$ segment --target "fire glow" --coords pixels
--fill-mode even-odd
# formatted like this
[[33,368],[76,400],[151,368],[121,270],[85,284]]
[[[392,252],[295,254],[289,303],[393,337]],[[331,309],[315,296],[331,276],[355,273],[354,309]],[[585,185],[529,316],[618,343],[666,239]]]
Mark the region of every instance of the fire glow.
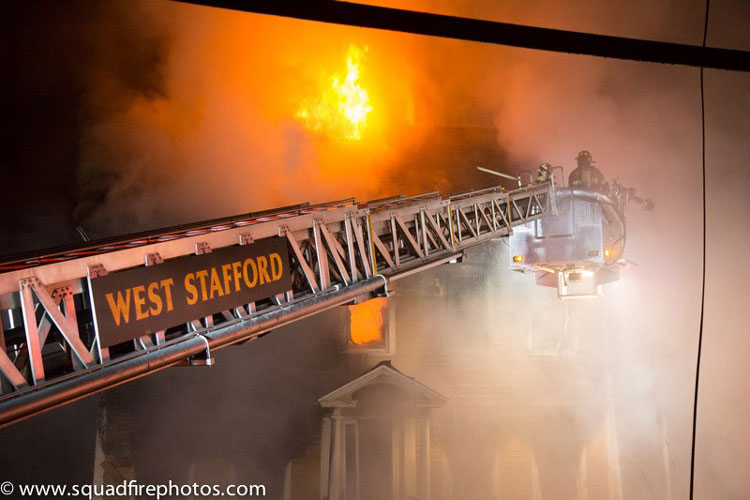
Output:
[[367,117],[372,109],[368,93],[359,83],[362,58],[367,50],[366,46],[362,51],[354,45],[350,45],[347,54],[347,71],[345,76],[335,75],[324,79],[326,84],[318,98],[305,100],[296,115],[305,125],[308,129],[316,133],[328,135],[332,137],[342,137],[349,140],[361,140],[363,131],[366,127]]
[[377,298],[355,305],[349,306],[350,318],[350,342],[357,345],[370,345],[383,339],[383,314],[386,304],[386,298]]

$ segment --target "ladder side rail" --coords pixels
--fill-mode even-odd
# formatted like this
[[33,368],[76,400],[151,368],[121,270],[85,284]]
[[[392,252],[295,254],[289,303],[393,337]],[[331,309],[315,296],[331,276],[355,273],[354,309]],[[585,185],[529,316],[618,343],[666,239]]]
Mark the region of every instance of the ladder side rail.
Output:
[[[541,217],[545,210],[539,196],[549,202],[551,185],[539,185],[510,192],[487,190],[467,194],[453,202],[448,198],[414,197],[382,211],[348,205],[274,220],[135,247],[7,273],[0,275],[0,314],[12,315],[26,333],[18,343],[23,346],[44,323],[31,314],[31,293],[23,301],[17,284],[22,280],[36,279],[46,289],[68,288],[70,296],[65,308],[69,309],[75,295],[84,308],[71,311],[71,318],[78,314],[82,322],[93,322],[87,279],[89,266],[99,265],[112,272],[142,266],[146,255],[157,253],[166,260],[194,254],[197,243],[207,244],[215,250],[239,244],[251,233],[253,240],[290,234],[296,242],[303,260],[299,261],[297,252],[292,252],[297,262],[293,270],[301,276],[313,277],[317,285],[325,283],[328,289],[343,289],[378,274],[388,277],[403,276],[435,265],[463,250],[488,239],[509,234],[512,226]],[[237,309],[240,316],[251,317],[304,301],[327,292],[319,287],[304,287],[296,283],[288,293],[260,301],[247,309]],[[77,327],[66,319],[45,296],[46,306],[53,312],[56,325],[67,331],[62,332],[89,368],[115,361],[119,358],[91,360],[86,349],[94,349],[90,339],[78,339]],[[19,390],[26,382],[44,385],[47,381],[43,370],[42,345],[33,346],[38,378],[31,374],[28,380],[22,380],[6,361],[3,372]],[[449,210],[456,211],[455,215],[473,234],[457,240],[440,220]],[[204,329],[219,328],[224,324],[236,320],[228,311],[220,311],[206,319]],[[499,208],[526,206],[523,216],[507,222]],[[194,333],[189,326],[169,328],[169,342]],[[375,247],[377,274],[370,267],[367,247]],[[433,243],[430,252],[424,251],[427,238]],[[331,271],[324,281],[320,279],[329,264]],[[25,304],[25,314],[13,313]],[[135,352],[125,352],[126,356],[139,355]],[[6,332],[0,330],[4,344]],[[491,213],[492,223],[486,217]]]

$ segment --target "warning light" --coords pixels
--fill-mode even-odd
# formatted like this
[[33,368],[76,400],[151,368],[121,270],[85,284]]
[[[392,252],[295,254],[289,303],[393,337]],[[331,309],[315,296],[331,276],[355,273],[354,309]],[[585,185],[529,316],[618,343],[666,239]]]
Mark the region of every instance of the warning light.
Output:
[[513,256],[513,262],[516,263],[522,263],[524,260],[524,256],[522,255],[517,255]]
[[604,250],[604,254],[605,258],[609,258],[611,255],[611,250],[608,248]]

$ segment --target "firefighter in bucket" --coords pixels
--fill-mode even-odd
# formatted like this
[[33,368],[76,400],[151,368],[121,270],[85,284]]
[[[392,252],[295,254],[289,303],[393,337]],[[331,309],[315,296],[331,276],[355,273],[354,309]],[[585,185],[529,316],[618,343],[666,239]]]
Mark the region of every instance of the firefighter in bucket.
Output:
[[543,163],[539,166],[535,184],[541,184],[549,181],[552,167],[549,163]]
[[594,166],[590,151],[582,150],[576,158],[577,164],[577,168],[572,171],[569,177],[569,185],[574,188],[586,188],[601,192],[607,193],[609,188],[602,173]]

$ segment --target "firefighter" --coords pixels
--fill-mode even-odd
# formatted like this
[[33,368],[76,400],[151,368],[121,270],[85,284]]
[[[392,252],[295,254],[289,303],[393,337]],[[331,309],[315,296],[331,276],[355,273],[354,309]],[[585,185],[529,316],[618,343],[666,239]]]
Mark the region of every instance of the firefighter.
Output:
[[547,182],[550,178],[551,166],[549,163],[542,163],[538,169],[538,174],[536,179],[536,183],[539,184]]
[[584,150],[579,152],[576,158],[577,164],[577,168],[572,171],[569,177],[569,185],[572,187],[579,187],[590,188],[599,191],[608,191],[608,187],[603,175],[597,168],[592,165],[593,161],[589,151]]

